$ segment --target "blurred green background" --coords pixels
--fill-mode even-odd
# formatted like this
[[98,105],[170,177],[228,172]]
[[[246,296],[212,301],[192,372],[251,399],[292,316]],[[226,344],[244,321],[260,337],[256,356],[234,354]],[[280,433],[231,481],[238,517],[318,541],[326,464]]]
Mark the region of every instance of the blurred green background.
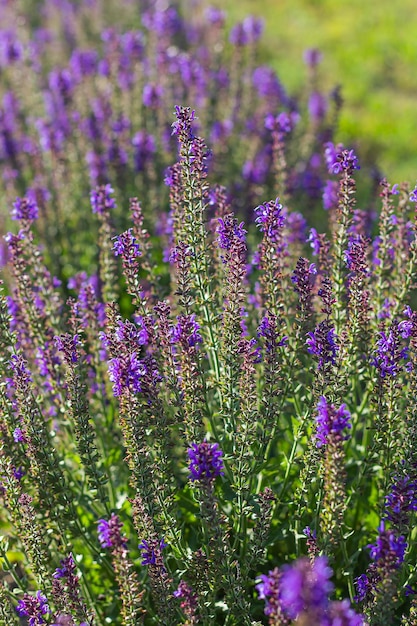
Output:
[[240,0],[225,5],[230,23],[242,18],[249,13],[264,17],[266,26],[262,52],[265,58],[277,71],[283,84],[292,95],[299,92],[306,76],[302,52],[308,47],[318,47],[323,53],[320,75],[322,90],[329,91],[337,84],[341,84],[344,103],[337,139],[348,145],[355,143],[363,160],[376,161],[391,183],[407,180],[414,186],[417,176],[417,0]]

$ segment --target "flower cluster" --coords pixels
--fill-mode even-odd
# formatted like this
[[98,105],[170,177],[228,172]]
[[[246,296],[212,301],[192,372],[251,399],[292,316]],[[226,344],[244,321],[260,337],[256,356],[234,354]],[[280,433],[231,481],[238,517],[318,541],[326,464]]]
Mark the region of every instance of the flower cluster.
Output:
[[334,327],[330,325],[327,320],[326,320],[319,323],[313,332],[309,332],[307,335],[306,345],[309,353],[318,357],[318,368],[322,369],[329,365],[334,365],[336,362],[336,358],[339,347],[338,346],[336,333]]
[[189,461],[190,481],[198,481],[209,482],[218,476],[223,475],[223,454],[217,443],[211,443],[204,441],[199,444],[193,443],[191,447],[187,451]]
[[350,422],[351,416],[345,405],[343,404],[337,409],[333,404],[329,404],[325,397],[321,396],[318,402],[316,420],[317,430],[316,437],[317,447],[325,446],[328,442],[329,437],[340,437],[341,432],[352,427]]
[[279,202],[279,197],[275,201],[271,201],[266,204],[259,205],[255,210],[256,217],[255,220],[261,231],[272,241],[277,241],[285,224],[285,215],[283,211],[283,206]]
[[138,547],[141,551],[142,555],[141,565],[155,565],[160,555],[162,550],[167,547],[167,545],[162,538],[157,544],[153,541],[142,540]]
[[22,598],[18,603],[16,607],[17,613],[21,616],[27,617],[29,626],[37,626],[47,623],[44,617],[50,613],[50,611],[47,599],[39,590],[34,597],[26,592]]
[[110,184],[106,184],[98,187],[91,192],[90,199],[92,209],[93,213],[103,215],[116,208],[116,204],[115,200],[112,196],[114,190]]
[[122,524],[119,518],[116,514],[112,513],[109,520],[101,519],[98,522],[98,537],[100,544],[103,548],[112,549],[126,545],[126,538],[121,534]]
[[37,219],[39,215],[39,209],[35,201],[27,197],[22,198],[17,198],[13,205],[12,218],[16,220],[25,221],[32,221]]
[[[312,563],[309,559],[301,558],[292,565],[285,566],[280,570],[276,569],[261,577],[261,581],[257,586],[259,597],[266,600],[265,614],[269,616],[272,623],[288,623],[282,620],[292,619],[301,624],[313,624],[320,626],[343,624],[350,626],[364,626],[364,619],[352,609],[348,600],[338,601],[329,601],[329,595],[333,589],[333,585],[330,579],[333,573],[329,565],[326,557],[316,557]],[[273,621],[274,617],[278,622]]]
[[386,519],[390,521],[395,528],[400,528],[407,524],[410,512],[417,510],[417,481],[411,479],[409,475],[395,477],[390,491],[386,497],[385,506]]
[[[263,619],[272,626],[349,626],[415,623],[417,600],[404,597],[404,583],[413,583],[416,566],[413,521],[417,507],[417,313],[411,309],[417,264],[416,226],[412,219],[417,190],[404,183],[392,186],[367,164],[359,175],[357,153],[337,143],[340,91],[323,92],[319,50],[305,51],[306,90],[290,97],[273,69],[258,62],[263,20],[251,16],[231,26],[223,11],[189,0],[136,2],[41,0],[39,14],[16,18],[15,3],[2,0],[0,44],[0,194],[16,224],[0,246],[5,285],[0,297],[0,528],[8,530],[0,543],[0,557],[6,573],[0,579],[0,622],[64,626],[103,624],[250,624]],[[343,598],[355,579],[364,619]],[[252,586],[257,577],[259,597],[265,601],[265,617]]]
[[175,344],[179,344],[186,349],[194,348],[203,341],[200,332],[200,327],[195,318],[196,318],[195,314],[188,316],[177,316],[177,323],[172,330],[172,342]]
[[404,560],[404,556],[407,545],[404,536],[396,536],[394,532],[385,528],[385,522],[383,521],[379,525],[377,539],[375,544],[369,545],[371,559],[375,562],[382,563],[380,562],[388,563],[391,568],[398,568]]
[[[399,322],[394,320],[391,324],[388,332],[380,331],[374,356],[370,362],[377,368],[380,374],[381,378],[394,377],[397,375],[401,366],[401,362],[407,360],[409,351],[407,346],[402,345],[401,336],[408,335],[409,326],[404,324],[401,328]],[[408,360],[405,365],[408,370],[413,366]]]

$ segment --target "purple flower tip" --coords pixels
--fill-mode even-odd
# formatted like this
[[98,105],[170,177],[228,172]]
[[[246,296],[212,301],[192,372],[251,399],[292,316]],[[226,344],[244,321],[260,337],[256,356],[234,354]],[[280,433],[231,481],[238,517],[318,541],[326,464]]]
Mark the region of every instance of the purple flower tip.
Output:
[[93,213],[101,214],[102,215],[116,208],[116,203],[112,195],[114,192],[114,190],[110,184],[105,184],[107,185],[102,185],[91,191],[90,196],[90,200]]
[[159,544],[155,544],[155,542],[144,540],[137,546],[141,550],[143,558],[141,562],[142,565],[156,565],[157,559],[161,552],[167,545],[162,538],[159,542]]
[[191,447],[187,451],[189,461],[190,479],[193,481],[201,480],[202,481],[210,481],[218,476],[223,475],[223,462],[222,458],[223,454],[217,443],[211,444],[205,441],[199,444],[193,443]]
[[25,592],[22,599],[18,603],[16,607],[16,612],[21,616],[29,617],[28,621],[30,626],[40,625],[46,623],[42,616],[44,616],[51,612],[48,605],[46,597],[39,590],[34,597]]
[[38,219],[39,210],[37,205],[35,201],[27,197],[21,198],[17,197],[13,205],[12,218],[13,220],[32,221]]
[[346,428],[351,428],[350,420],[351,416],[344,403],[337,410],[334,405],[328,403],[325,397],[321,396],[318,403],[316,420],[317,430],[316,438],[317,442],[317,448],[327,444],[329,436],[334,435],[339,435]]

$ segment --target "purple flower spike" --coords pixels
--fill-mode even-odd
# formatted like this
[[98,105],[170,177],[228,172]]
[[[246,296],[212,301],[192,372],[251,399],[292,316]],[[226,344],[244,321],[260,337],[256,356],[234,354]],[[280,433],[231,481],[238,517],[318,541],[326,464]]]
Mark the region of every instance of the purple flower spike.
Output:
[[401,337],[401,333],[406,334],[406,329],[400,327],[400,323],[394,319],[391,325],[388,333],[380,332],[375,352],[375,356],[371,359],[371,364],[378,368],[381,378],[392,377],[396,376],[400,368],[402,361],[408,359],[408,348],[402,346]]
[[68,578],[73,575],[76,569],[76,564],[71,553],[67,558],[61,560],[60,567],[56,569],[52,577],[56,579]]
[[109,520],[102,519],[98,520],[98,537],[101,547],[106,548],[111,548],[126,547],[126,538],[121,533],[122,523],[116,514],[112,513]]
[[91,191],[90,198],[91,205],[93,213],[104,214],[116,208],[116,204],[114,198],[111,197],[114,191],[110,184],[98,186],[95,190]]
[[16,427],[13,433],[13,435],[14,441],[17,443],[25,443],[25,437],[21,429],[22,428]]
[[181,599],[181,608],[189,620],[190,624],[195,622],[195,620],[191,621],[196,615],[196,611],[198,604],[198,595],[194,593],[191,587],[183,580],[181,580],[178,587],[176,591],[173,592],[173,596]]
[[360,168],[358,160],[353,150],[343,150],[342,152],[337,154],[334,162],[331,168],[331,173],[338,174],[342,172],[349,172],[350,174],[355,170],[359,170]]
[[223,454],[217,443],[210,444],[209,442],[204,441],[199,444],[193,443],[191,447],[187,451],[189,461],[190,479],[193,481],[211,481],[218,476],[223,475],[223,462],[222,458]]
[[386,497],[385,509],[386,511],[386,518],[397,528],[408,523],[409,513],[417,510],[417,482],[412,480],[408,475],[400,477],[396,478],[390,492]]
[[27,221],[33,221],[38,218],[39,210],[37,205],[35,201],[27,197],[21,198],[17,197],[13,205],[12,219],[16,220]]
[[376,562],[382,565],[386,563],[389,564],[390,568],[396,569],[403,563],[405,552],[407,545],[405,538],[401,535],[397,537],[393,531],[385,529],[385,522],[382,520],[378,529],[378,536],[375,544],[370,544],[369,546],[371,559]]
[[363,574],[354,580],[357,594],[354,598],[355,603],[359,603],[363,602],[370,591],[372,587],[371,583],[366,574]]
[[260,581],[256,586],[260,599],[264,599],[266,601],[265,614],[271,618],[281,616],[282,614],[280,598],[280,587],[279,587],[281,576],[280,569],[276,568],[268,573],[268,575],[260,575]]
[[19,467],[17,468],[13,468],[13,474],[16,479],[16,480],[20,481],[25,474],[23,467]]
[[78,356],[79,336],[76,334],[73,336],[67,333],[62,334],[64,335],[54,337],[55,344],[58,350],[64,354],[65,361],[69,364],[75,364],[78,360]]
[[351,428],[350,420],[351,416],[344,403],[342,404],[339,409],[336,409],[334,405],[328,403],[325,397],[321,395],[317,408],[317,413],[316,420],[317,428],[316,439],[318,448],[328,443],[329,436],[334,435],[340,437],[340,433],[346,428]]
[[183,143],[187,141],[191,141],[194,137],[191,126],[193,121],[196,119],[195,112],[188,107],[181,107],[177,105],[175,108],[175,112],[177,119],[172,125],[173,130],[172,135],[178,136],[180,142]]
[[321,614],[323,615],[328,605],[328,595],[333,589],[333,585],[330,581],[332,571],[328,564],[327,558],[323,556],[316,558],[313,564],[307,559],[303,558],[296,561],[293,565],[284,567],[283,569],[280,587],[281,603],[283,608],[291,619],[296,618],[301,612]]
[[263,231],[267,237],[274,241],[275,241],[281,232],[285,224],[285,217],[282,206],[279,202],[279,197],[275,200],[259,206],[255,209],[256,216],[255,221],[262,233]]
[[237,239],[242,242],[246,242],[246,234],[247,232],[244,228],[244,222],[242,222],[238,225],[231,215],[218,219],[219,224],[217,230],[218,237],[217,241],[220,249],[226,250],[230,250],[235,239]]
[[162,538],[159,542],[159,545],[150,545],[155,542],[150,542],[146,540],[142,540],[142,541],[138,546],[142,553],[143,558],[141,562],[142,565],[155,565],[162,551],[167,545]]
[[327,180],[324,187],[323,192],[323,206],[325,210],[329,210],[333,208],[337,207],[338,201],[338,183],[335,181]]
[[337,601],[331,602],[328,611],[329,619],[323,622],[332,626],[364,626],[365,624],[363,616],[358,614],[352,609],[348,600],[343,600],[341,601]]
[[200,327],[195,318],[195,314],[190,315],[181,315],[177,317],[177,325],[172,330],[172,343],[179,343],[186,349],[194,348],[198,344],[202,342],[202,338],[200,332],[199,333]]
[[128,265],[134,264],[137,257],[141,256],[140,248],[138,243],[132,232],[133,228],[131,228],[124,232],[120,235],[113,238],[114,242],[113,249],[115,256],[121,256],[124,262]]
[[337,338],[334,328],[330,326],[327,321],[322,321],[317,326],[314,331],[307,334],[307,339],[306,341],[308,352],[318,357],[318,368],[322,369],[327,365],[336,363],[336,357],[338,349]]
[[264,22],[260,19],[250,15],[245,18],[243,22],[237,24],[230,30],[229,40],[233,45],[241,47],[254,43],[259,40],[263,32]]
[[409,197],[411,202],[413,202],[417,203],[417,184],[416,186],[411,192]]
[[140,393],[142,389],[141,380],[146,373],[146,369],[145,365],[137,356],[136,352],[134,352],[130,355],[125,355],[122,357],[116,357],[110,360],[108,363],[109,378],[113,384],[113,392],[115,397],[118,397],[122,395],[124,389],[128,389],[136,393]]
[[29,617],[28,622],[29,626],[38,626],[46,623],[43,617],[51,612],[48,605],[46,597],[39,591],[35,595],[37,596],[32,596],[27,593],[25,593],[22,599],[18,603],[16,607],[16,612],[21,616]]
[[311,68],[315,67],[321,62],[322,58],[322,54],[319,49],[311,48],[310,49],[306,49],[304,52],[304,61],[307,66]]

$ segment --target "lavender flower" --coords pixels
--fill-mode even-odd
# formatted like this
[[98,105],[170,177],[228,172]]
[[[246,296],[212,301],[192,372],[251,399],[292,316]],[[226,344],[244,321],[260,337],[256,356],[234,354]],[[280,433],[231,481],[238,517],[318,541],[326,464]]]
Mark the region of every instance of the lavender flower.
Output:
[[277,567],[266,575],[261,575],[260,581],[256,587],[260,598],[266,600],[265,614],[270,618],[270,623],[287,624],[289,619],[295,619],[306,624],[314,624],[318,626],[335,626],[343,623],[352,626],[363,626],[363,620],[351,609],[348,601],[336,602],[329,602],[329,595],[333,589],[333,585],[330,580],[333,573],[326,556],[315,557],[313,562],[306,558],[300,558],[294,564],[284,566],[280,571]]
[[253,16],[248,16],[241,23],[237,23],[230,31],[229,40],[233,45],[242,47],[256,42],[261,37],[264,25],[264,21]]
[[360,168],[358,160],[353,150],[344,150],[337,154],[333,163],[331,167],[331,173],[338,174],[342,172],[347,172],[351,173],[355,170],[359,170]]
[[313,251],[313,256],[318,256],[320,253],[320,239],[317,231],[315,228],[311,228],[310,231],[307,241],[309,242]]
[[114,242],[113,249],[115,256],[122,256],[123,262],[128,265],[135,264],[137,257],[141,256],[141,253],[139,245],[136,239],[133,234],[133,229],[131,228],[124,232],[120,235],[113,238]]
[[140,172],[145,171],[147,165],[151,163],[156,151],[156,144],[153,135],[149,134],[144,131],[140,131],[134,135],[132,139],[132,144],[135,148],[134,153],[134,168],[136,172]]
[[[52,577],[56,579],[67,578],[73,575],[76,569],[76,565],[72,553],[66,558],[61,561],[61,567],[57,568],[56,569]],[[106,545],[102,547],[107,547]],[[101,520],[101,522],[103,521],[105,520]]]
[[218,476],[223,475],[223,462],[222,458],[223,454],[217,443],[211,443],[204,441],[199,444],[193,443],[191,447],[187,450],[187,454],[189,461],[190,479],[193,481],[211,481]]
[[330,603],[326,618],[324,624],[331,626],[365,626],[365,622],[363,616],[358,614],[351,608],[349,600],[346,599],[341,601],[335,601]]
[[172,134],[178,136],[180,143],[184,144],[185,143],[192,140],[194,137],[191,127],[192,122],[196,120],[195,111],[187,107],[175,106],[175,112],[177,119],[172,125]]
[[301,612],[306,613],[319,618],[323,617],[325,611],[329,603],[328,596],[333,589],[333,585],[330,581],[332,571],[328,564],[327,558],[324,556],[316,558],[312,564],[309,559],[302,558],[297,561],[291,566],[284,566],[280,586],[280,595],[281,603],[283,608],[291,619],[295,619]]
[[364,601],[368,595],[372,587],[370,580],[366,574],[362,574],[357,578],[355,579],[356,593],[354,600],[356,603],[360,603]]
[[21,383],[27,385],[32,381],[32,377],[31,373],[27,367],[27,363],[25,359],[20,355],[12,355],[12,356],[9,362],[9,365],[14,375],[14,379],[15,383]]
[[268,114],[265,118],[265,128],[273,132],[277,132],[281,140],[282,140],[284,136],[292,131],[298,119],[298,117],[294,114],[290,114],[283,112],[275,116]]
[[259,206],[255,209],[256,216],[255,221],[262,233],[263,231],[267,237],[275,242],[280,235],[285,223],[285,217],[282,206],[279,202],[279,197],[275,200]]
[[321,61],[322,59],[322,55],[321,51],[315,48],[309,48],[304,51],[304,56],[303,54],[305,64],[309,67],[312,68],[316,67]]
[[233,216],[229,215],[224,218],[218,218],[218,222],[219,224],[217,229],[219,249],[230,250],[233,244],[234,239],[237,239],[242,242],[246,242],[246,235],[247,231],[244,228],[244,222],[240,222],[239,226]]
[[158,545],[154,545],[155,542],[144,540],[138,546],[142,553],[143,558],[141,562],[142,565],[155,565],[161,552],[167,545],[162,538]]
[[417,185],[412,191],[409,196],[409,198],[411,202],[416,202],[417,204]]
[[317,273],[317,269],[315,263],[311,263],[306,259],[301,256],[297,263],[296,268],[291,277],[291,281],[293,282],[295,291],[299,294],[299,302],[298,307],[306,318],[312,315],[313,311],[312,309],[313,289],[315,282]]
[[181,580],[177,589],[173,592],[173,596],[182,600],[180,605],[182,610],[189,621],[190,624],[193,624],[196,617],[196,611],[198,604],[198,598],[197,594],[193,592],[192,588],[183,580]]
[[194,348],[203,341],[199,332],[200,328],[199,324],[195,321],[195,314],[190,315],[181,315],[177,317],[177,323],[172,330],[172,343],[180,343],[185,349]]
[[286,93],[275,72],[269,66],[260,66],[253,71],[252,80],[252,84],[257,93],[260,98],[264,98],[273,102],[279,102],[283,104],[286,104],[288,100]]
[[394,531],[385,529],[385,522],[382,520],[378,528],[378,535],[375,544],[370,544],[369,546],[371,559],[382,566],[389,566],[390,569],[396,569],[403,563],[405,552],[407,545],[405,538],[402,536],[396,536]]
[[343,149],[343,145],[341,144],[334,145],[332,142],[327,142],[324,146],[325,148],[324,155],[327,168],[330,174],[334,174],[335,173],[333,169],[334,166],[337,162],[337,156],[341,153]]
[[13,474],[16,479],[16,480],[20,481],[25,474],[23,467],[19,467],[17,468],[13,468]]
[[350,420],[351,416],[344,403],[337,410],[333,404],[329,404],[324,396],[321,396],[317,407],[317,414],[316,419],[317,431],[316,435],[317,447],[327,445],[329,436],[333,435],[340,436],[340,433],[346,428],[351,428]]
[[136,352],[131,353],[133,354],[112,358],[108,363],[109,378],[113,383],[113,392],[116,398],[122,395],[123,391],[128,389],[135,393],[140,393],[142,389],[141,380],[146,373],[146,368],[143,362],[138,357]]
[[17,443],[25,443],[26,440],[21,428],[18,427],[14,429],[13,435],[14,441]]
[[280,339],[277,333],[277,319],[275,315],[267,312],[263,317],[257,331],[258,337],[263,337],[265,340],[265,346],[267,353],[275,353],[276,348],[285,346],[288,340],[288,336],[282,336]]
[[313,92],[310,96],[308,103],[308,110],[311,118],[315,123],[319,122],[323,120],[326,114],[327,110],[327,102],[325,98],[321,93],[317,92]]
[[353,234],[349,237],[347,250],[344,251],[344,259],[349,270],[353,273],[365,276],[369,274],[369,269],[367,263],[367,250],[368,240],[362,235]]
[[147,107],[156,109],[160,106],[162,101],[163,95],[163,88],[159,85],[155,85],[147,84],[144,86],[142,98],[143,104]]
[[379,371],[381,378],[392,377],[396,376],[400,366],[400,361],[408,359],[408,348],[401,345],[400,337],[401,331],[398,323],[395,319],[392,323],[388,333],[380,332],[375,352],[375,356],[371,359],[371,364],[375,366]]
[[386,519],[390,521],[396,529],[408,524],[409,512],[417,510],[417,481],[411,480],[410,476],[406,475],[400,477],[396,477],[389,493],[386,497],[385,504],[385,509]]
[[34,597],[26,593],[25,593],[22,599],[17,603],[16,610],[19,615],[27,617],[29,626],[38,626],[46,623],[43,617],[51,612],[49,608],[47,598],[39,590]]
[[335,181],[327,180],[324,186],[323,193],[323,206],[325,210],[329,210],[337,206],[338,202],[338,183]]
[[115,200],[111,196],[114,192],[114,190],[110,184],[105,184],[107,185],[102,185],[91,191],[90,198],[91,205],[93,213],[104,214],[116,208]]
[[35,200],[27,197],[22,198],[17,198],[13,205],[12,219],[16,220],[27,221],[32,221],[37,219],[39,214],[39,210]]
[[265,615],[271,618],[277,618],[282,616],[282,609],[280,599],[280,584],[281,574],[280,569],[276,568],[268,573],[268,575],[260,575],[260,581],[256,586],[260,599],[266,600]]
[[101,519],[98,522],[98,537],[101,547],[110,549],[114,549],[120,547],[125,547],[127,542],[126,537],[122,536],[121,531],[123,525],[119,518],[116,514],[112,513],[109,520]]
[[54,337],[56,347],[64,354],[65,359],[68,364],[75,364],[78,360],[78,356],[79,336],[76,334],[73,336],[67,333],[63,334],[63,335]]
[[336,362],[337,350],[338,352],[337,337],[334,328],[330,325],[328,321],[324,320],[317,325],[314,331],[307,333],[307,339],[306,341],[308,352],[318,357],[318,368],[322,369],[328,364],[334,365]]

